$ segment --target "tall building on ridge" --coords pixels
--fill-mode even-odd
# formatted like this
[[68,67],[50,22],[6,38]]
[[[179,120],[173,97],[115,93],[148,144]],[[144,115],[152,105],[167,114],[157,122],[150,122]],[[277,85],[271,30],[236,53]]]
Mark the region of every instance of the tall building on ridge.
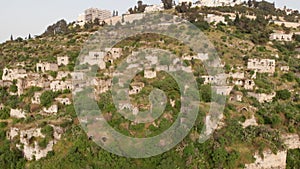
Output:
[[86,22],[92,22],[96,19],[100,19],[98,20],[102,21],[111,17],[112,15],[111,11],[107,10],[102,10],[95,8],[90,8],[86,10],[85,11],[85,18]]
[[94,22],[96,18],[97,19],[100,21],[103,21],[107,19],[112,17],[112,12],[108,10],[103,10],[95,8],[90,8],[86,10],[85,9],[84,13],[83,13],[79,15],[76,23],[81,26],[83,26],[85,23],[90,22]]

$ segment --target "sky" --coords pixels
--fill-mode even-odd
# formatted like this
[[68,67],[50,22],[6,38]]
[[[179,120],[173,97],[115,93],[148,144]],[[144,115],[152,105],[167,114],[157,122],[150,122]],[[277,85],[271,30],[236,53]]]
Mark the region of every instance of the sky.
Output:
[[[33,36],[42,34],[46,29],[49,25],[53,24],[59,20],[64,19],[68,22],[75,21],[78,15],[84,12],[84,10],[91,7],[95,7],[100,9],[117,10],[119,11],[119,14],[126,12],[130,7],[136,5],[137,0],[50,0],[10,0],[6,1],[2,0],[0,7],[0,42],[5,42],[3,41],[9,40],[11,35],[15,38],[20,37],[24,38],[30,34]],[[300,4],[299,0],[266,0],[271,2],[275,2],[277,7],[282,7],[285,5],[289,8],[296,9],[300,10]],[[159,4],[162,0],[143,0],[144,3],[149,4]]]

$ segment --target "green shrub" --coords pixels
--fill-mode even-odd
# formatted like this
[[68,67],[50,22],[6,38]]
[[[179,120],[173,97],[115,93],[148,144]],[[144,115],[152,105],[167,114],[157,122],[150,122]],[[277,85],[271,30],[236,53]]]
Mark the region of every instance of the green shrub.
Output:
[[286,89],[282,90],[280,90],[276,92],[276,98],[283,100],[286,100],[291,98],[291,93]]
[[50,91],[46,91],[43,93],[42,94],[40,97],[41,105],[45,107],[47,107],[51,106],[52,103],[54,98],[56,97],[56,94],[52,91],[48,90]]

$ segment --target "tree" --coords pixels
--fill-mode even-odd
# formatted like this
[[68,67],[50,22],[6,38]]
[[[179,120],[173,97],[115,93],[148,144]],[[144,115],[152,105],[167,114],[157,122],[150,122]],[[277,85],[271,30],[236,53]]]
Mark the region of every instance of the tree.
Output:
[[18,91],[18,87],[14,84],[10,86],[9,91],[15,93]]
[[211,86],[209,85],[202,85],[200,88],[200,92],[201,100],[205,102],[210,102],[212,97],[211,94],[212,90],[211,92]]
[[29,34],[28,37],[28,39],[32,39],[31,34]]
[[47,107],[51,106],[51,104],[53,100],[55,97],[55,93],[51,91],[45,91],[40,97],[41,105]]
[[239,14],[236,14],[236,15],[234,22],[235,26],[236,25],[240,23],[240,19]]
[[[132,14],[134,13],[132,8],[129,8],[128,11],[131,15]],[[123,18],[122,17],[122,19],[123,19]]]
[[175,8],[177,12],[182,13],[183,13],[187,12],[190,7],[185,3],[187,2],[182,2],[181,5],[176,6],[176,8]]
[[45,36],[58,34],[62,34],[67,33],[68,29],[67,22],[65,20],[61,20],[56,23],[50,26],[48,26],[48,27],[44,34],[43,35]]
[[23,38],[19,37],[15,40],[18,42],[22,42],[23,40]]
[[143,4],[143,2],[142,1],[138,1],[138,5],[137,10],[138,13],[143,13],[144,12],[147,5]]
[[93,25],[100,25],[100,22],[99,18],[95,18],[93,23],[95,24]]
[[293,37],[294,40],[298,42],[300,42],[300,35],[298,35],[294,34]]
[[173,6],[173,0],[162,0],[163,6],[164,4],[164,9],[171,9]]
[[282,90],[280,90],[276,92],[276,96],[277,98],[282,100],[286,100],[291,98],[291,93],[286,89]]
[[13,41],[14,39],[13,40],[13,35],[11,35],[10,40]]
[[252,7],[253,4],[251,0],[248,0],[248,3],[247,3],[249,7]]
[[288,150],[287,157],[287,168],[300,168],[300,149],[295,149],[291,150]]

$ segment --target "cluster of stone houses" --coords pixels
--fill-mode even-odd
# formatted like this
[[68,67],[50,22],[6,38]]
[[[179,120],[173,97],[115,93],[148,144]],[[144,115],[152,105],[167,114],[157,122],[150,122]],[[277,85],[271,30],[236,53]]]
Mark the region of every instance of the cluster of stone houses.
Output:
[[[256,73],[263,73],[274,74],[276,67],[276,61],[273,59],[259,59],[253,58],[255,59],[248,59],[247,63],[247,67],[244,71],[243,68],[236,69],[228,74],[223,73],[214,75],[207,75],[201,76],[204,84],[211,84],[214,88],[217,94],[224,95],[230,95],[230,101],[242,101],[243,93],[239,92],[231,92],[234,87],[229,84],[242,87],[248,91],[248,96],[256,98],[260,103],[269,102],[273,100],[276,95],[275,91],[269,94],[263,93],[255,93],[254,90],[257,89],[255,85],[254,79],[256,79]],[[289,66],[281,66],[279,70],[285,72],[289,71]]]
[[[44,91],[49,90],[56,91],[68,89],[72,90],[73,87],[71,81],[69,80],[73,73],[65,71],[58,71],[60,66],[65,66],[69,64],[69,58],[66,56],[62,57],[57,57],[57,63],[40,62],[36,64],[35,68],[35,72],[29,72],[23,69],[13,68],[4,68],[2,78],[0,85],[2,87],[9,87],[14,84],[17,86],[18,90],[16,94],[20,95],[24,94],[24,91],[32,87],[38,87],[42,88],[42,91],[35,92],[31,100],[31,105],[37,104],[41,104],[41,96]],[[22,151],[24,156],[28,160],[38,160],[42,158],[47,156],[47,153],[53,150],[53,145],[57,143],[61,136],[63,129],[59,127],[53,126],[54,131],[53,140],[50,140],[47,144],[45,148],[40,147],[37,141],[31,142],[34,138],[46,138],[41,132],[41,128],[22,129],[15,127],[11,127],[10,131],[7,134],[7,138],[10,140],[19,139],[19,143],[15,146]],[[53,115],[58,113],[58,104],[54,104],[49,107],[42,107],[39,113],[43,115]],[[20,109],[10,109],[10,117],[21,119],[22,118],[27,118],[27,111]],[[68,105],[72,104],[71,99],[64,97],[59,97],[54,100],[63,105]],[[50,72],[57,72],[57,77],[53,77],[46,74]],[[1,106],[2,110],[4,107],[2,104]]]
[[106,63],[108,62],[112,64],[114,60],[118,59],[122,54],[122,49],[120,48],[106,48],[105,51],[93,52],[89,52],[89,54],[88,55],[84,57],[83,61],[80,63],[83,64],[96,65],[102,70],[106,68]]
[[[45,148],[41,148],[36,140],[38,138],[45,138],[45,135],[41,132],[41,128],[23,129],[12,127],[8,133],[7,134],[7,138],[10,140],[18,139],[20,141],[19,142],[16,146],[17,148],[23,152],[24,157],[28,160],[34,160],[32,159],[38,160],[42,158],[47,156],[48,152],[53,151],[53,147],[61,137],[64,131],[61,127],[59,127],[51,125],[53,129],[53,140],[50,140],[47,144]],[[30,141],[34,139],[34,142]]]
[[[36,64],[36,72],[28,72],[24,69],[12,68],[8,68],[6,66],[3,70],[2,80],[0,82],[0,87],[9,87],[15,84],[17,87],[17,93],[10,93],[11,95],[15,94],[21,96],[26,89],[33,87],[40,87],[44,91],[34,93],[34,95],[31,99],[31,104],[40,104],[40,97],[45,90],[60,91],[67,90],[65,89],[72,90],[73,86],[70,78],[73,74],[71,72],[63,71],[58,71],[60,66],[65,66],[69,64],[69,59],[66,55],[62,57],[57,57],[57,63],[40,62]],[[15,109],[11,109],[10,112],[11,117],[20,118],[26,118],[26,114],[23,110]],[[50,114],[58,112],[58,105],[53,105],[48,108],[43,108],[42,112]],[[49,75],[43,76],[49,72],[57,72],[57,77],[53,77]],[[70,99],[69,101],[65,100],[57,100],[63,104],[70,104]]]

